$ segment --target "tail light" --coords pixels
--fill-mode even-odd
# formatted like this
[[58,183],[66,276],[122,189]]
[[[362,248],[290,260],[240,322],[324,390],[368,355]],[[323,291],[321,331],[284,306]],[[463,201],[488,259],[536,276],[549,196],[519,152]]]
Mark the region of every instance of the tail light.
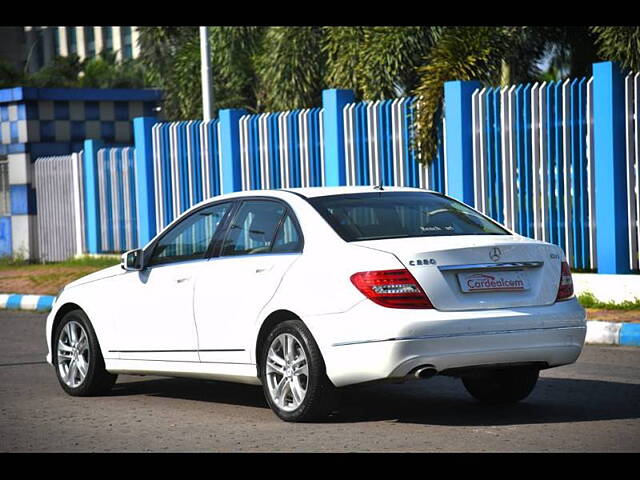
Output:
[[404,269],[396,270],[372,271],[356,273],[350,277],[352,283],[368,298],[379,305],[391,308],[421,309],[434,308],[427,296],[418,283],[408,270]]
[[567,299],[573,296],[574,292],[573,283],[570,268],[567,262],[562,262],[561,267],[561,273],[559,287],[557,296],[556,301],[563,300]]

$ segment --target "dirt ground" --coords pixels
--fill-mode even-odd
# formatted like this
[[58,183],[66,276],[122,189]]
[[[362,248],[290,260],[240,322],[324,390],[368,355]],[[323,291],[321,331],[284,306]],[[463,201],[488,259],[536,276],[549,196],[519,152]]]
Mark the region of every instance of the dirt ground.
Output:
[[63,286],[72,281],[101,269],[104,267],[84,266],[74,266],[64,267],[52,265],[33,265],[33,266],[11,269],[4,269],[0,270],[0,293],[38,294],[45,295],[56,295]]
[[640,323],[640,310],[605,310],[587,309],[587,320],[594,320],[610,322],[639,323]]

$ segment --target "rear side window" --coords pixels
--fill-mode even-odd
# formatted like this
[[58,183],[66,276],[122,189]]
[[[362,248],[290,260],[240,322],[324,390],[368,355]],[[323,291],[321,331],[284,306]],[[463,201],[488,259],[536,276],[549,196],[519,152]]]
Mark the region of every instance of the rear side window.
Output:
[[277,201],[244,201],[232,220],[223,243],[221,256],[245,255],[270,252],[278,228],[285,213],[286,207]]
[[483,217],[468,207],[461,203],[436,194],[425,192],[381,192],[347,195],[338,195],[312,198],[308,200],[345,241],[356,241],[395,238],[468,235],[506,235],[510,233],[497,224]]
[[292,253],[301,251],[302,244],[302,240],[298,230],[294,222],[288,213],[280,226],[272,247],[272,253]]

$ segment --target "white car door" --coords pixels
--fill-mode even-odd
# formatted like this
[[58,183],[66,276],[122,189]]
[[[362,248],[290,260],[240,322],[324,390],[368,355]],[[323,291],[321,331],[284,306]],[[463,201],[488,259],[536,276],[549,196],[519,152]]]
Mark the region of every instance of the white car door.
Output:
[[201,269],[195,286],[194,299],[194,313],[198,331],[200,359],[204,362],[220,362],[251,363],[249,341],[260,312],[275,293],[286,270],[300,255],[302,248],[302,237],[295,218],[284,203],[276,200],[243,200],[231,221],[219,248],[219,255],[212,258]]
[[193,293],[194,281],[206,260],[211,241],[221,221],[233,205],[230,201],[201,208],[191,213],[168,230],[150,247],[152,251],[145,255],[145,270],[127,272],[118,284],[116,327],[118,346],[115,350],[121,359],[177,361],[199,361],[197,349],[197,333],[193,315]]

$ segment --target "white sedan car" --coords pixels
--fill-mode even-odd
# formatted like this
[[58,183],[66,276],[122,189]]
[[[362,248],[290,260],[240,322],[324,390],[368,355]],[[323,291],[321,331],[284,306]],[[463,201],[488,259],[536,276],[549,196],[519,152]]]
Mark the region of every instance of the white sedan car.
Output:
[[102,394],[115,383],[117,374],[145,374],[192,377],[262,385],[267,402],[282,420],[301,421],[322,418],[334,408],[337,388],[366,382],[423,379],[439,374],[460,377],[472,397],[485,402],[516,402],[526,397],[536,385],[539,370],[572,363],[582,351],[586,331],[585,312],[574,296],[570,270],[560,247],[516,235],[475,210],[443,194],[408,188],[336,187],[241,192],[216,197],[190,208],[141,249],[124,253],[122,263],[69,283],[58,297],[47,320],[48,362],[54,365],[61,387],[72,396]]

